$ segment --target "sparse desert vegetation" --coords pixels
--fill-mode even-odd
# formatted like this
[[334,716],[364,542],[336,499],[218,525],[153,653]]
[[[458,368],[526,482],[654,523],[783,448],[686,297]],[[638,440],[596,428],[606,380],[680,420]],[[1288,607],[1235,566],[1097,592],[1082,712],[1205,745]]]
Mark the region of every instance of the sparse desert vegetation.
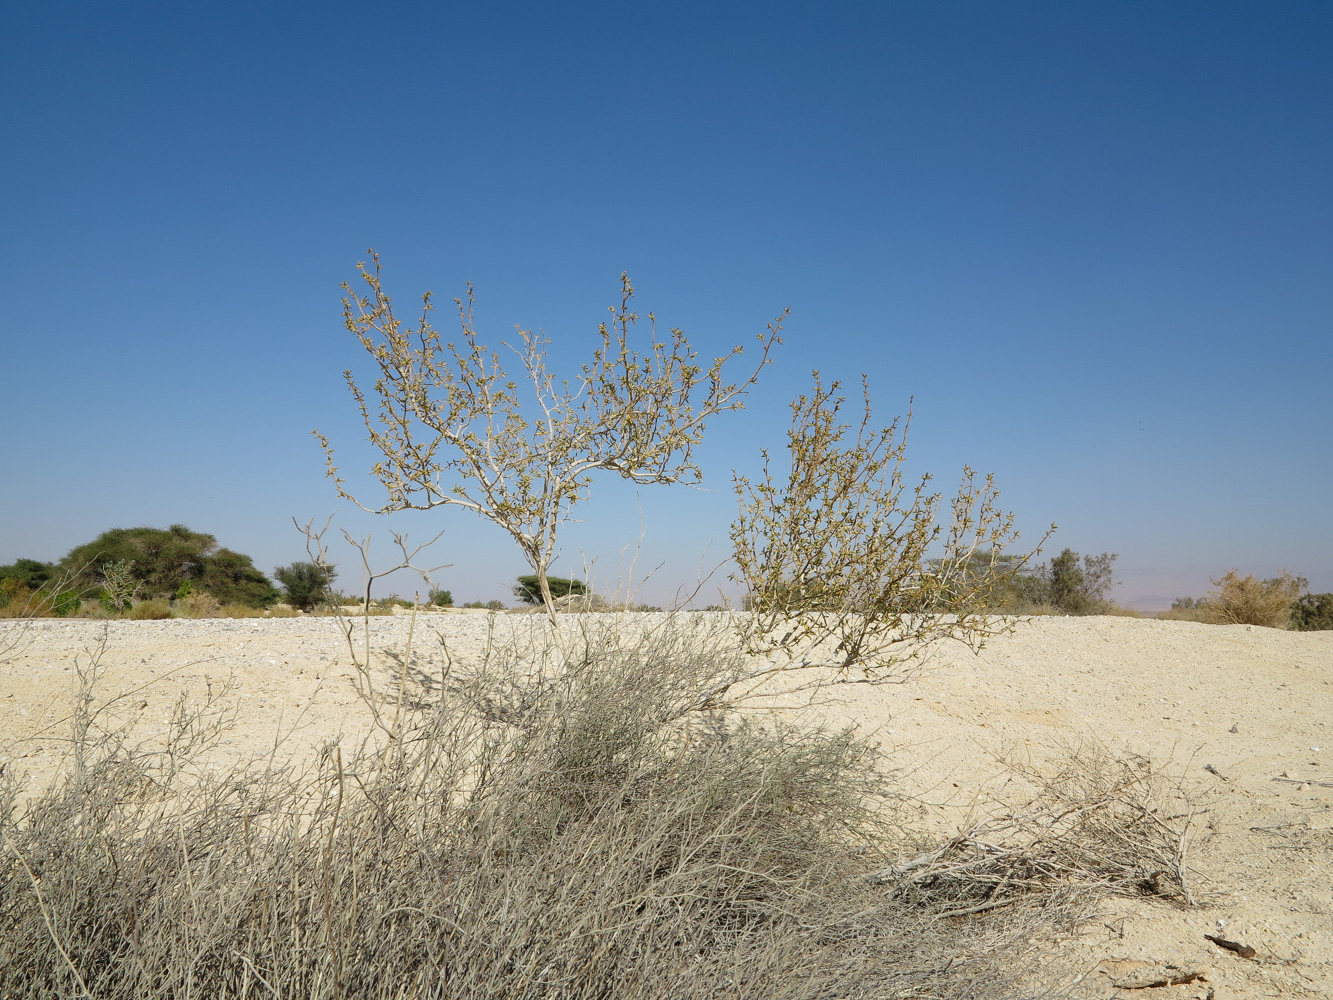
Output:
[[[640,354],[629,347],[631,288],[578,387],[559,389],[546,367],[545,340],[523,330],[518,355],[543,418],[532,423],[461,301],[462,348],[443,344],[425,314],[415,331],[403,331],[380,284],[379,260],[344,303],[347,326],[371,356],[382,401],[374,417],[347,376],[383,461],[384,510],[457,504],[506,529],[533,571],[513,595],[540,615],[455,615],[414,548],[396,534],[399,562],[374,572],[362,543],[364,589],[355,599],[335,591],[322,528],[304,527],[308,559],[275,570],[283,594],[242,555],[182,526],[108,531],[55,566],[25,559],[1,572],[0,667],[51,672],[50,644],[82,632],[89,643],[60,672],[74,677],[65,717],[28,726],[0,764],[0,997],[945,998],[1079,996],[1084,980],[1070,961],[1050,962],[1058,943],[1086,935],[1109,908],[1194,914],[1219,899],[1216,880],[1193,862],[1196,844],[1221,833],[1210,812],[1222,792],[1181,767],[1140,728],[1138,745],[1071,728],[1060,743],[989,744],[965,811],[941,785],[960,788],[957,735],[948,729],[954,768],[931,786],[914,781],[885,691],[923,691],[956,646],[977,657],[990,643],[1021,642],[1045,615],[1089,616],[1117,610],[1108,602],[1115,556],[1007,552],[1018,536],[993,481],[965,468],[955,492],[904,476],[907,421],[872,424],[868,383],[859,420],[843,423],[846,398],[815,374],[814,390],[792,402],[785,460],[736,478],[735,573],[747,594],[741,610],[646,612],[549,573],[559,533],[591,475],[605,471],[642,483],[697,482],[692,456],[707,420],[737,407],[779,341],[777,322],[759,336],[760,361],[741,383],[721,379],[739,348],[705,368],[679,330]],[[297,740],[322,687],[288,700],[299,722],[249,725],[234,677],[199,676],[166,708],[156,687],[193,663],[129,672],[117,645],[156,635],[189,654],[239,637],[297,640],[296,650],[265,656],[263,708],[275,677],[311,674],[341,697],[323,740]],[[1286,628],[1325,620],[1325,604],[1292,576],[1259,582],[1232,572],[1180,612],[1229,626]],[[1015,716],[1054,715],[1055,687],[1076,679],[1048,669],[1041,690],[1007,703],[1000,690],[977,696]],[[1206,984],[1226,976],[1171,964],[1139,963],[1143,988]],[[371,595],[374,581],[392,572],[416,572],[426,584],[427,603]],[[1326,652],[1321,636],[1280,647],[1294,670]],[[1181,622],[1117,622],[1197,642],[1206,630]],[[996,679],[1019,692],[1035,664]],[[1066,619],[1047,619],[1071,656]],[[444,491],[441,474],[460,475],[465,485]]]
[[1170,610],[1158,616],[1165,619],[1227,625],[1255,625],[1271,628],[1315,631],[1333,628],[1333,594],[1311,594],[1307,592],[1308,581],[1286,572],[1277,577],[1260,581],[1251,574],[1242,577],[1235,569],[1212,581],[1214,589],[1200,599],[1187,597],[1175,599]]
[[[0,996],[478,996],[1111,997],[1113,972],[1077,982],[1092,965],[1168,959],[1241,998],[1299,977],[1291,966],[1229,959],[1198,932],[1227,921],[1229,937],[1272,956],[1289,954],[1275,910],[1255,910],[1267,883],[1233,881],[1234,865],[1287,860],[1266,849],[1277,837],[1320,865],[1321,788],[1269,783],[1282,769],[1318,781],[1264,745],[1318,739],[1320,668],[1333,653],[1323,635],[1108,618],[1042,618],[975,655],[956,644],[893,685],[847,684],[835,669],[819,672],[814,690],[785,673],[759,680],[726,612],[563,616],[560,642],[544,616],[443,616],[414,631],[409,619],[365,618],[348,641],[335,620],[32,622],[35,644],[0,670],[0,696],[26,708],[5,751],[0,811]],[[1267,693],[1280,676],[1297,689],[1294,714],[1266,694],[1230,711],[1243,675]],[[1107,739],[1093,741],[1088,720],[1099,705]],[[1297,967],[1317,976],[1318,944]],[[1183,693],[1213,670],[1222,673],[1192,697]],[[1048,697],[1057,682],[1086,695]],[[700,690],[729,692],[704,708]]]

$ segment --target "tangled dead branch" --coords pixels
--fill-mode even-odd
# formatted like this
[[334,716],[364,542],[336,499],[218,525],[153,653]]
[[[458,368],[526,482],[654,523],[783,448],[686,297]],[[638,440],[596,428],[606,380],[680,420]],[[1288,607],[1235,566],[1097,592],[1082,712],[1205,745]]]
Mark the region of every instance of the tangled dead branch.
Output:
[[1130,762],[1099,745],[1090,743],[1064,750],[1064,759],[1053,774],[1029,766],[1010,765],[1040,788],[1036,796],[1021,807],[983,820],[940,846],[876,872],[875,879],[936,908],[940,917],[958,916],[993,909],[1057,887],[1071,891],[1158,896],[1197,906],[1186,858],[1198,807],[1183,787],[1145,759]]

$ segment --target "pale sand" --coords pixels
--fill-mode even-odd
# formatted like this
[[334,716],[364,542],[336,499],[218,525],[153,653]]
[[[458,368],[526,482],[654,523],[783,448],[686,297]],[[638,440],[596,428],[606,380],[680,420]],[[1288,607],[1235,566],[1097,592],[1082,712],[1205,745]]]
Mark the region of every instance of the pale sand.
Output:
[[[819,705],[783,709],[810,721],[856,725],[879,740],[931,827],[954,831],[1005,794],[999,756],[1016,754],[1051,759],[1060,745],[1092,734],[1122,753],[1147,755],[1184,779],[1209,811],[1199,817],[1190,861],[1203,905],[1195,910],[1148,898],[1108,900],[1103,915],[1074,940],[1051,942],[1051,961],[1088,974],[1078,988],[1085,997],[1192,997],[1214,989],[1217,998],[1333,996],[1333,632],[1291,633],[1261,628],[1101,617],[1036,619],[975,655],[960,646],[942,646],[907,684],[827,688]],[[282,759],[305,757],[328,738],[355,739],[367,731],[367,715],[352,686],[348,650],[332,620],[304,619],[110,623],[100,690],[104,698],[135,691],[120,703],[149,735],[163,734],[170,706],[182,689],[201,696],[207,682],[234,678],[238,719],[221,750],[238,759],[272,746],[279,730],[291,736],[274,750]],[[45,782],[55,769],[76,683],[74,656],[94,643],[103,626],[86,622],[43,621],[33,626],[31,645],[0,671],[0,762]],[[1110,980],[1140,962],[1208,969],[1206,984],[1116,992]],[[461,651],[478,648],[487,616],[437,615],[418,627],[418,643],[440,628]],[[375,620],[375,645],[401,648],[408,622],[401,618]],[[1216,949],[1202,934],[1217,933],[1257,948],[1260,961],[1247,961]],[[499,615],[503,627],[530,628],[533,618]],[[1304,785],[1272,780],[1283,777],[1329,783]]]

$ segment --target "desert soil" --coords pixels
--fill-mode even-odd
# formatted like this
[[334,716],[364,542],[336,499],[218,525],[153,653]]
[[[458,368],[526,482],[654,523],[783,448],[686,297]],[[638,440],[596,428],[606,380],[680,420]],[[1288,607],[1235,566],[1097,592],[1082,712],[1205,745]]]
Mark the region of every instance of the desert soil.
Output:
[[[1333,996],[1333,632],[1308,633],[1109,617],[1034,619],[975,654],[960,646],[941,646],[905,684],[828,688],[816,705],[779,697],[780,710],[811,721],[856,725],[880,743],[929,826],[955,831],[996,807],[1011,776],[1001,759],[1052,759],[1063,746],[1093,737],[1121,754],[1149,757],[1183,782],[1200,805],[1188,857],[1198,908],[1155,898],[1111,899],[1079,935],[1046,943],[1051,964],[1081,976],[1075,993],[1088,998],[1238,998]],[[148,737],[164,737],[171,707],[181,694],[198,701],[211,684],[237,716],[210,768],[259,753],[304,759],[333,737],[355,741],[369,730],[345,640],[332,619],[301,618],[108,623],[44,621],[31,624],[28,646],[0,667],[0,762],[42,785],[56,774],[77,682],[76,657],[86,660],[106,629],[97,697]],[[417,624],[417,648],[440,632],[461,655],[481,648],[489,616],[439,614]],[[1119,987],[1157,966],[1174,966],[1203,976],[1186,985],[1151,988]],[[372,618],[372,647],[401,650],[408,631],[406,619]],[[1206,933],[1243,943],[1257,952],[1252,960],[1222,950],[1203,937]],[[493,619],[502,630],[532,628],[533,618],[501,615]],[[390,684],[387,663],[379,683]]]

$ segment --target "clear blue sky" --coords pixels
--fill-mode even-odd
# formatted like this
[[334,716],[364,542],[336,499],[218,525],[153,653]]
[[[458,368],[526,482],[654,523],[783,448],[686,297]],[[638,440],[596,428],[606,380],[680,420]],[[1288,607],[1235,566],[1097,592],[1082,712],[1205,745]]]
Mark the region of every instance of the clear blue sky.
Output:
[[1333,347],[1333,7],[1326,3],[429,4],[57,3],[9,5],[3,35],[3,392],[0,396],[0,558],[54,558],[110,527],[184,522],[272,567],[304,556],[290,521],[333,514],[387,558],[390,529],[423,539],[441,528],[439,581],[460,599],[501,597],[524,564],[502,534],[460,511],[371,518],[336,502],[310,428],[329,431],[349,473],[371,464],[340,371],[363,364],[340,320],[339,285],[372,245],[384,255],[388,288],[405,309],[427,288],[446,301],[474,281],[484,337],[496,343],[520,323],[554,337],[557,367],[582,359],[626,269],[636,281],[640,309],[686,331],[705,355],[748,340],[789,305],[788,341],[743,414],[715,422],[702,457],[712,494],[663,487],[635,493],[605,479],[566,536],[564,566],[596,556],[598,582],[614,583],[620,548],[644,534],[639,568],[665,563],[642,596],[659,601],[727,553],[730,469],[755,470],[760,445],[781,448],[786,404],[817,368],[853,384],[864,370],[886,421],[916,397],[912,460],[949,484],[964,462],[995,473],[1027,539],[1058,521],[1054,548],[1117,552],[1122,601],[1200,594],[1228,567],[1267,576],[1288,568],[1333,591]]

